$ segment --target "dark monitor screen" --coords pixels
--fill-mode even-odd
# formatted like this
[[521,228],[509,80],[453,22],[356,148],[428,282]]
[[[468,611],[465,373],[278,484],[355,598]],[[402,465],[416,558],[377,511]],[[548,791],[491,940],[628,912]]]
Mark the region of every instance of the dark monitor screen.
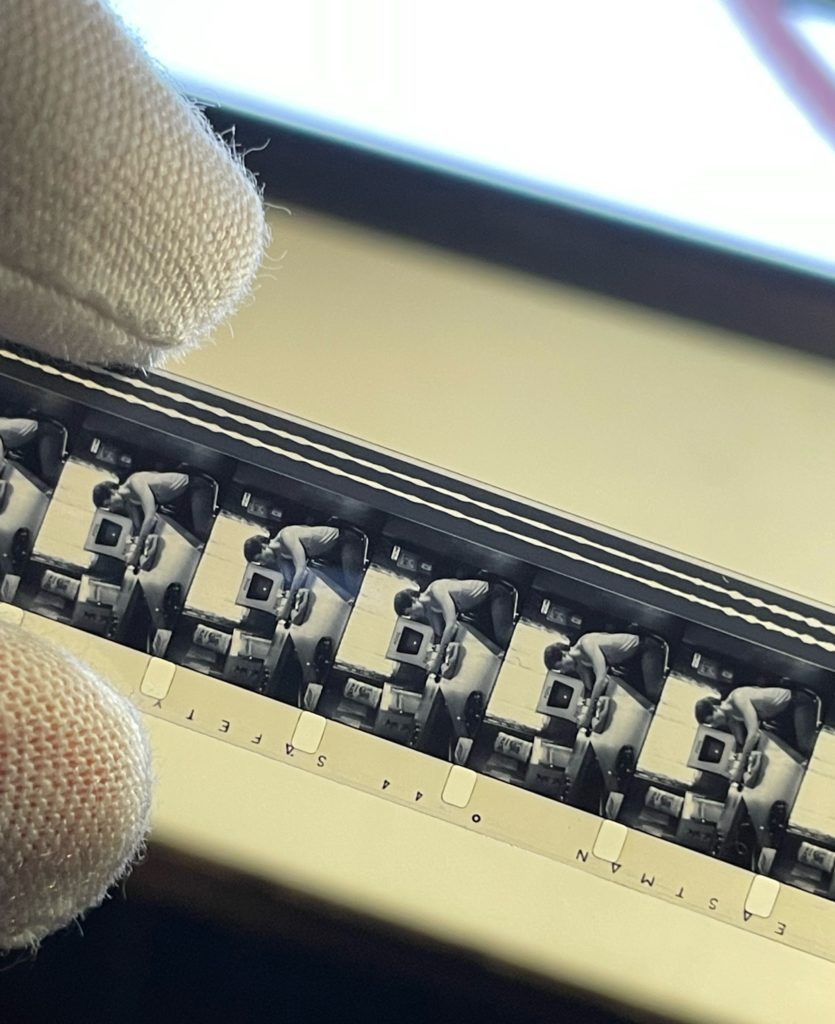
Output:
[[557,709],[564,710],[568,708],[570,704],[575,691],[572,687],[560,681],[556,681],[552,686],[550,692],[547,702],[548,706]]
[[246,594],[247,600],[263,601],[268,600],[270,596],[275,582],[271,577],[255,572],[252,576]]
[[717,764],[721,762],[726,748],[726,743],[717,739],[712,736],[706,736],[701,746],[699,753],[699,760],[708,764]]
[[414,655],[419,654],[424,638],[424,634],[418,630],[407,627],[404,627],[396,649],[399,654]]
[[106,518],[102,518],[95,536],[95,543],[100,546],[105,547],[114,547],[118,545],[121,539],[124,528],[122,524]]

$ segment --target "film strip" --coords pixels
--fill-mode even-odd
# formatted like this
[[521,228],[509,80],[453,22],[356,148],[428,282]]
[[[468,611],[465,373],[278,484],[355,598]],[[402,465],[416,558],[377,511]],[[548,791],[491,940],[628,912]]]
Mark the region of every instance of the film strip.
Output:
[[473,483],[169,375],[146,376],[61,365],[13,346],[0,347],[0,609],[5,618],[58,640],[102,669],[147,713],[524,848],[832,961],[835,953],[835,611]]

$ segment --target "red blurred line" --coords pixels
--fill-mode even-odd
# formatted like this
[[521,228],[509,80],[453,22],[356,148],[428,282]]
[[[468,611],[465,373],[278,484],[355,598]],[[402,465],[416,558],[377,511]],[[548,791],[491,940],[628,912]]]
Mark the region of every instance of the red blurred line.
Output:
[[835,145],[835,82],[828,68],[802,38],[792,28],[785,19],[786,3],[782,0],[725,0],[727,7],[735,17],[743,32],[774,75],[816,128],[822,132],[830,143]]

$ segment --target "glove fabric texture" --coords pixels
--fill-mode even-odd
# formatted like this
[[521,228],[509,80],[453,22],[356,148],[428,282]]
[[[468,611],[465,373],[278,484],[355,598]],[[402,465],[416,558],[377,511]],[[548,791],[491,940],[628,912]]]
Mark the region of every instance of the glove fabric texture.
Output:
[[[237,157],[210,131],[203,116],[174,90],[102,0],[0,0],[0,138],[0,336],[69,361],[150,367],[201,342],[230,315],[250,290],[268,238],[259,190]],[[138,714],[125,699],[72,656],[21,629],[0,625],[0,950],[31,946],[99,901],[140,850],[148,828],[152,774],[148,743]]]
[[257,185],[192,105],[176,93],[109,9],[100,0],[4,0],[0,5],[0,136],[4,141],[0,172],[0,335],[70,361],[152,365],[205,339],[235,309],[251,287],[268,236]]

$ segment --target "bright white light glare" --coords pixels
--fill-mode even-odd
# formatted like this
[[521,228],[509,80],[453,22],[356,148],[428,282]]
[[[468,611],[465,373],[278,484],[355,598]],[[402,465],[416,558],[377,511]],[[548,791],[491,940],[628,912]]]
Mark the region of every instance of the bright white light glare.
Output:
[[[516,0],[511,4],[487,4],[480,0],[292,0],[113,0],[113,5],[182,86],[197,96],[294,125],[563,201],[570,201],[835,276],[835,153],[749,45],[719,0]],[[802,31],[823,37],[832,23],[809,17]]]
[[828,16],[813,10],[802,11],[803,16],[792,20],[792,23],[798,33],[830,68],[835,68],[835,16]]

